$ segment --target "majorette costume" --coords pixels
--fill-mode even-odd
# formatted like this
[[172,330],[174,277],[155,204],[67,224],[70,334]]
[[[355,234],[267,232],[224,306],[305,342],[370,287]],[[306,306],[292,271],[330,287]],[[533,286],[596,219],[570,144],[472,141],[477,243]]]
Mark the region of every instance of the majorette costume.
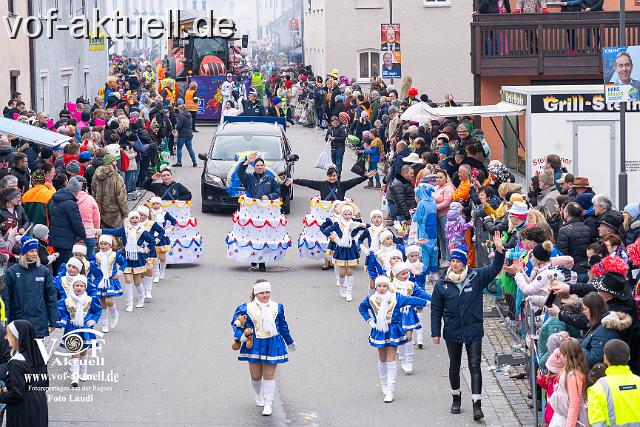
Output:
[[[94,263],[104,275],[97,285],[97,292],[96,296],[101,299],[112,297],[118,297],[122,295],[122,288],[118,278],[118,273],[123,273],[127,265],[124,257],[121,253],[110,250],[104,251],[100,251],[96,253]],[[98,242],[108,242],[112,244],[112,238],[108,235],[101,235]]]
[[[420,261],[413,262],[405,261],[409,268],[410,274],[410,280],[418,286],[425,290],[427,271],[426,266]],[[405,254],[408,258],[411,253],[416,253],[420,256],[422,253],[421,247],[416,245],[412,245],[405,248]]]
[[[71,293],[73,292],[72,286],[77,277],[81,276],[80,272],[74,276],[70,275],[66,267],[69,265],[75,266],[79,271],[83,268],[83,263],[79,258],[71,257],[67,262],[64,269],[60,268],[60,272],[57,276],[53,278],[53,284],[55,285],[57,292],[57,301],[63,301]],[[97,292],[96,288],[92,282],[87,281],[87,287],[86,291],[89,296],[94,296]],[[101,273],[99,274],[100,280],[102,279]]]
[[[288,325],[285,318],[283,305],[270,299],[266,304],[260,303],[256,297],[253,301],[241,305],[236,308],[231,324],[235,340],[240,341],[244,336],[244,328],[253,328],[254,333],[253,346],[248,350],[246,341],[242,343],[239,351],[238,360],[266,364],[281,364],[288,361],[287,345],[291,350],[295,350],[295,343],[289,332]],[[263,415],[271,415],[271,408],[275,392],[275,380],[252,381],[258,406],[264,406]],[[258,282],[253,287],[254,295],[264,292],[271,292],[271,286],[269,282]],[[243,328],[238,327],[237,321],[239,316],[244,316],[246,320]]]
[[[425,299],[403,295],[388,290],[383,295],[377,292],[365,298],[359,306],[359,311],[362,317],[368,322],[372,329],[369,338],[370,345],[376,348],[397,347],[407,342],[407,338],[401,323],[402,316],[401,309],[406,306],[423,307],[428,303]],[[392,402],[397,375],[397,365],[395,361],[389,362],[378,362],[378,370],[383,392],[385,396],[385,402]],[[376,280],[376,285],[383,283],[390,284],[387,276],[379,276]]]
[[[352,220],[346,221],[341,216],[335,223],[328,220],[321,226],[321,232],[335,242],[336,246],[333,255],[333,261],[336,266],[354,266],[358,264],[360,255],[359,250],[359,246],[354,238],[366,227],[363,223]],[[341,209],[341,214],[349,210],[355,215],[358,209],[351,203],[347,202],[342,204]]]
[[139,223],[133,226],[130,221],[133,216],[139,217],[139,212],[133,211],[128,214],[127,225],[121,227],[110,229],[102,229],[102,234],[108,234],[121,239],[124,246],[125,257],[127,265],[123,273],[132,274],[140,274],[146,271],[146,261],[148,253],[155,247],[155,241],[151,235],[144,229],[143,225]]
[[144,228],[151,236],[154,240],[154,245],[151,247],[149,247],[149,251],[146,255],[146,261],[148,262],[155,263],[157,260],[157,253],[156,242],[161,241],[166,237],[166,233],[164,228],[159,224],[155,221],[151,220],[150,215],[150,211],[148,207],[144,206],[139,206],[135,209],[140,213],[146,215],[147,219],[144,223],[140,222],[140,223]]
[[[377,227],[372,231],[367,231],[374,226],[370,226],[359,238],[360,245],[369,236],[369,254],[365,261],[368,274],[373,282],[380,275],[387,275],[391,273],[389,263],[392,253],[396,250],[400,251],[401,255],[404,248],[390,230],[384,228],[380,231],[376,233]],[[393,237],[394,244],[390,246],[384,246],[382,242],[389,237]],[[371,236],[377,234],[377,244],[374,244],[374,240]]]
[[[163,209],[161,204],[160,209],[156,209],[150,208],[150,212],[155,223],[157,223],[164,231],[167,227],[167,222],[173,227],[175,227],[178,221],[168,212]],[[169,233],[165,232],[163,238],[156,238],[156,246],[155,248],[157,253],[165,253],[170,251],[171,247],[171,242],[168,235]],[[150,204],[158,203],[162,203],[162,200],[158,197],[152,197],[150,200]],[[167,230],[171,232],[171,229]]]

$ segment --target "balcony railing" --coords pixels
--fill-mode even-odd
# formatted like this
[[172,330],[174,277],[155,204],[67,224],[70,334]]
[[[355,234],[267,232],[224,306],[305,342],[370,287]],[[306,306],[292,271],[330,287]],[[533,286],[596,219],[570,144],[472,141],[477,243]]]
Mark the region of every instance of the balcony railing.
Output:
[[[619,14],[615,12],[585,12],[581,13],[513,14],[476,15],[471,25],[472,49],[472,73],[485,76],[526,75],[570,75],[593,76],[602,74],[601,55],[601,48],[618,46],[619,34]],[[640,45],[640,12],[632,11],[626,13],[626,45]]]

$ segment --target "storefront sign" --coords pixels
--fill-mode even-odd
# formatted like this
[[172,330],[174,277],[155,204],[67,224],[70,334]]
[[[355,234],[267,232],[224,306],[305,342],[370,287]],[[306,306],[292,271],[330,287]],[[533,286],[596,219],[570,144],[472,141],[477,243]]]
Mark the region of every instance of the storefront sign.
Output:
[[508,103],[521,106],[527,106],[527,95],[503,90],[501,93],[501,100]]
[[[615,112],[620,111],[620,102],[607,102],[603,94],[554,94],[552,95],[531,95],[531,113],[563,113],[586,112],[592,113],[595,112]],[[634,101],[628,101],[626,109],[627,112],[636,112],[640,111],[640,102]]]

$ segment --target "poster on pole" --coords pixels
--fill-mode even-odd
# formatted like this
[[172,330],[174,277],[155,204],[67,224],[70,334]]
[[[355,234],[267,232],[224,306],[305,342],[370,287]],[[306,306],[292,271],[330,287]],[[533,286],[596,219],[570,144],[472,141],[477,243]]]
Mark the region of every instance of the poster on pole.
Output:
[[640,46],[618,46],[620,47],[603,48],[603,77],[604,81],[606,102],[617,102],[640,101]]
[[380,49],[381,67],[381,78],[401,78],[401,66],[402,62],[400,32],[400,24],[381,24],[381,44]]

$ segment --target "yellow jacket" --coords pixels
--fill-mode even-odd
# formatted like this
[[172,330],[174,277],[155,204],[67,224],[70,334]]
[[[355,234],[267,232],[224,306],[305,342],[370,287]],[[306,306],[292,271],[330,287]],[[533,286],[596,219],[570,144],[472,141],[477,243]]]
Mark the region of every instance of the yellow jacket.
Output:
[[640,377],[633,374],[627,365],[621,366],[611,366],[606,369],[606,376],[602,378],[587,390],[588,412],[589,423],[593,427],[599,427],[631,425],[635,426],[640,425]]

